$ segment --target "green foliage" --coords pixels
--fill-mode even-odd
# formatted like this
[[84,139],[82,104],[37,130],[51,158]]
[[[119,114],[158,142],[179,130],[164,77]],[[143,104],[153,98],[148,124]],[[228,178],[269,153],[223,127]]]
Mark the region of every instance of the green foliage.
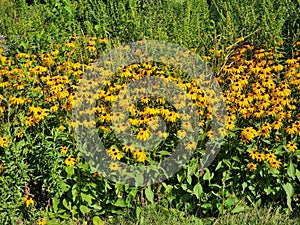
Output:
[[[287,138],[296,142],[300,139],[295,135],[292,140],[285,130],[272,135],[270,139],[260,139],[247,143],[240,142],[242,126],[254,124],[258,129],[262,122],[239,118],[235,127],[228,135],[219,155],[210,167],[202,170],[198,170],[199,160],[203,146],[198,146],[194,156],[186,166],[170,179],[147,187],[133,187],[112,182],[91,169],[89,165],[82,157],[76,145],[71,126],[67,100],[63,98],[56,101],[60,108],[56,114],[51,109],[51,104],[43,99],[49,92],[47,82],[43,82],[44,76],[55,77],[63,74],[71,80],[64,88],[70,92],[86,66],[106,51],[111,46],[143,39],[165,40],[191,48],[202,56],[211,57],[210,63],[218,76],[223,79],[225,65],[233,65],[238,59],[231,58],[236,49],[242,48],[245,43],[256,43],[256,47],[265,42],[270,46],[276,46],[276,52],[282,51],[286,54],[282,58],[274,54],[274,62],[286,65],[284,72],[273,73],[278,77],[284,77],[291,66],[286,64],[286,59],[297,57],[299,36],[299,1],[217,0],[208,1],[200,0],[171,1],[149,0],[145,1],[131,0],[94,1],[44,0],[28,4],[24,1],[6,1],[0,5],[0,34],[4,35],[10,50],[1,54],[0,91],[0,137],[9,137],[9,146],[0,146],[0,224],[15,224],[20,221],[26,224],[36,223],[43,216],[52,224],[59,224],[63,221],[75,221],[80,219],[96,225],[103,224],[105,220],[112,222],[118,221],[118,217],[125,218],[147,224],[157,218],[159,224],[185,223],[198,224],[210,223],[201,217],[221,217],[219,224],[229,224],[232,219],[237,224],[249,223],[258,224],[264,216],[247,213],[252,208],[257,209],[271,202],[280,203],[279,211],[291,212],[299,209],[299,192],[300,172],[298,168],[299,150],[292,153],[286,147]],[[256,170],[250,172],[246,165],[251,162],[247,155],[251,149],[269,146],[283,160],[280,169],[270,168],[268,162],[263,162],[257,166]],[[41,122],[31,126],[25,123],[30,105],[44,107],[48,115]],[[31,77],[29,68],[43,66],[48,71]],[[13,104],[10,97],[22,97],[32,99],[22,104]],[[17,70],[16,74],[23,74],[24,88],[17,89],[21,85],[12,70]],[[68,147],[68,154],[75,163],[66,164],[67,156],[60,150],[64,147]],[[299,105],[299,91],[294,84],[292,94]],[[28,54],[32,64],[25,68],[26,58],[19,55],[24,52]],[[251,61],[256,49],[252,51],[248,49],[244,57]],[[114,144],[117,139],[108,132],[107,139]],[[33,197],[34,204],[27,203],[23,196]],[[185,211],[192,219],[187,221],[179,211]],[[5,87],[5,81],[13,82],[14,86]],[[68,68],[68,64],[74,67],[80,61],[80,68]],[[47,64],[47,53],[54,62]],[[296,108],[291,117],[296,117],[299,112]],[[148,215],[143,211],[145,206],[150,208]],[[275,136],[280,136],[281,142],[274,141]],[[237,215],[245,215],[249,220],[245,220]],[[89,44],[95,40],[89,36],[96,36],[95,44]],[[282,39],[285,45],[277,47]],[[244,41],[236,40],[240,37],[246,37]],[[74,49],[66,44],[74,44]],[[23,136],[17,135],[20,129]],[[235,216],[225,216],[229,214],[238,214]],[[88,51],[88,47],[97,49]],[[287,121],[283,127],[289,126]],[[288,217],[283,221],[290,221]]]

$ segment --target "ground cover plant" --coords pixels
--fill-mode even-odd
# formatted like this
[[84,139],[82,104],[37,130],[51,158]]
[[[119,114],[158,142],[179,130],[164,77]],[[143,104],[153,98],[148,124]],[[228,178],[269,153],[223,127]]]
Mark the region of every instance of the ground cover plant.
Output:
[[[287,222],[293,223],[298,220],[292,218],[299,208],[299,172],[300,99],[300,51],[299,28],[299,2],[295,1],[199,1],[80,1],[76,2],[58,1],[3,1],[0,7],[1,29],[9,49],[0,53],[0,200],[0,220],[2,224],[56,224],[73,222],[94,224],[117,223],[121,221],[147,223],[154,219],[143,212],[144,208],[157,211],[177,213],[184,212],[192,217],[184,223],[208,223],[218,220],[220,224],[226,224],[227,215],[243,212],[275,204],[279,212],[290,213],[290,219],[284,217]],[[183,122],[189,115],[180,114],[177,109],[182,107],[180,99],[175,106],[161,97],[143,97],[130,110],[129,124],[137,139],[144,143],[155,133],[166,140],[151,153],[129,143],[120,143],[114,134],[116,128],[111,122],[122,120],[125,115],[112,113],[112,104],[130,82],[146,77],[156,77],[177,83],[187,94],[197,108],[201,137],[197,142],[191,141],[184,147],[195,150],[187,165],[170,178],[161,182],[147,186],[138,187],[112,182],[98,171],[92,168],[82,155],[73,131],[77,126],[96,127],[104,141],[108,157],[112,162],[107,165],[107,170],[118,175],[122,169],[120,162],[135,165],[147,165],[161,161],[170,155],[178,140],[187,136],[192,124]],[[119,69],[110,80],[106,80],[102,90],[89,97],[93,83],[84,80],[83,74],[92,68],[92,63],[110,49],[132,41],[153,40],[173,42],[184,46],[202,58],[211,68],[222,90],[227,112],[225,128],[217,131],[225,135],[225,140],[217,157],[209,167],[202,170],[197,169],[204,148],[203,143],[214,136],[208,127],[212,116],[206,94],[197,86],[197,82],[172,66],[151,61],[129,65]],[[91,110],[81,113],[95,116],[96,122],[85,120],[73,121],[72,112],[82,99],[97,99],[97,106]],[[155,116],[165,121],[167,128],[165,132],[158,132],[159,120],[153,120]],[[86,95],[78,95],[79,84],[86,83],[82,87]],[[125,132],[128,127],[120,125],[117,132]],[[254,219],[251,223],[258,224],[263,219]],[[237,219],[237,224],[243,223]]]

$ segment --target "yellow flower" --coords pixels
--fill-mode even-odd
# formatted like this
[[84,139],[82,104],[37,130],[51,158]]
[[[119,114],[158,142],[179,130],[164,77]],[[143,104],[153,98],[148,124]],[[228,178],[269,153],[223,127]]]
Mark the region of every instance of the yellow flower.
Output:
[[176,112],[170,112],[166,114],[164,115],[166,116],[164,116],[167,121],[172,122],[176,122],[177,118],[179,118],[180,117],[178,113]]
[[189,142],[185,144],[185,148],[188,150],[195,150],[197,146],[197,142],[190,142],[192,141]]
[[111,147],[107,150],[108,154],[112,157],[110,158],[121,160],[121,159],[123,156],[117,147],[112,147],[114,146]]
[[34,205],[35,202],[34,201],[31,197],[27,196],[22,199],[22,203],[26,205],[26,207],[29,207],[30,205]]
[[151,134],[149,129],[147,128],[140,128],[138,133],[137,135],[137,139],[145,141],[149,138]]
[[46,225],[47,220],[46,220],[45,216],[44,218],[38,219],[37,224],[40,225]]
[[290,140],[286,146],[290,152],[295,152],[293,151],[297,150],[297,145],[296,144],[291,142]]
[[75,165],[76,161],[75,157],[74,159],[70,154],[65,160],[65,164],[68,166]]
[[26,101],[26,98],[11,97],[10,96],[9,100],[11,104],[16,105],[24,105]]
[[257,158],[256,157],[257,150],[253,150],[249,151],[249,154],[250,156],[253,160]]
[[233,130],[235,126],[234,122],[230,120],[226,120],[225,127],[227,130]]
[[135,148],[133,144],[126,144],[128,145],[124,145],[122,148],[122,150],[126,152],[130,151],[131,152],[135,150]]
[[256,152],[255,155],[255,160],[259,162],[265,159],[265,155],[262,153]]
[[99,42],[105,44],[108,42],[107,39],[103,38],[101,38],[100,37]]
[[252,140],[256,135],[257,137],[257,132],[254,128],[250,127],[246,127],[248,128],[244,128],[242,131],[242,134],[243,138],[247,140],[248,141]]
[[23,137],[23,133],[21,129],[19,129],[16,134],[15,136],[19,138],[22,138]]
[[9,141],[8,137],[0,137],[0,147],[8,147],[9,146],[8,143],[8,139]]
[[117,171],[119,168],[119,164],[115,162],[111,162],[109,165],[110,170],[115,171]]
[[146,152],[143,151],[139,149],[135,151],[133,155],[135,159],[137,159],[138,162],[144,162],[146,159]]
[[266,154],[265,155],[265,160],[268,162],[272,162],[270,161],[276,160],[276,155],[273,153],[268,153]]
[[271,167],[271,168],[275,168],[276,169],[280,168],[280,167],[282,163],[276,160],[271,160],[269,163]]
[[61,125],[57,128],[61,131],[65,130],[65,127]]
[[60,150],[61,153],[66,154],[68,150],[68,147],[67,146],[63,146]]
[[249,163],[248,162],[247,167],[250,171],[252,171],[256,170],[257,166],[257,165],[253,163]]
[[291,134],[295,134],[296,133],[298,129],[294,126],[289,126],[286,128],[286,132],[291,135]]
[[280,121],[276,121],[272,124],[274,129],[277,130],[278,130],[282,127],[283,123]]
[[183,130],[178,130],[177,132],[177,136],[178,138],[182,138],[186,137],[187,133]]

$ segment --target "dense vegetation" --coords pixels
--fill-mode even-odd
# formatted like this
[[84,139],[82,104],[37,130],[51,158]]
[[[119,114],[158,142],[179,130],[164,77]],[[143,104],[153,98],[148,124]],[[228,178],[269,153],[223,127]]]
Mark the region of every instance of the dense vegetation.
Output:
[[[213,217],[273,205],[281,212],[293,213],[299,210],[300,172],[299,168],[300,104],[300,6],[297,0],[228,0],[173,0],[71,1],[66,0],[22,1],[1,0],[0,9],[0,32],[4,37],[8,50],[0,52],[0,224],[47,224],[57,224],[69,220],[98,224],[131,215],[142,222],[144,208],[155,205],[159,210],[175,213],[181,211],[198,218]],[[84,157],[73,130],[80,126],[91,127],[96,125],[106,147],[108,160],[107,170],[117,174],[122,172],[121,162],[137,166],[154,164],[170,155],[178,140],[189,135],[190,124],[182,122],[189,116],[178,113],[178,107],[187,107],[179,104],[175,107],[162,97],[142,97],[130,110],[130,128],[141,142],[145,142],[155,133],[167,140],[153,152],[148,152],[128,142],[123,144],[116,138],[114,122],[123,120],[123,114],[113,115],[112,104],[129,83],[147,77],[157,77],[180,86],[197,107],[198,127],[201,133],[198,142],[189,141],[185,148],[195,150],[188,164],[170,178],[151,185],[138,187],[114,182],[92,167]],[[95,96],[97,104],[92,110],[79,115],[94,115],[97,121],[73,120],[74,108],[87,99],[92,99],[90,89],[98,87],[84,77],[85,72],[92,68],[92,63],[112,49],[142,40],[164,41],[185,47],[210,66],[223,93],[227,114],[224,121],[224,129],[217,130],[225,136],[220,152],[209,167],[199,170],[198,165],[204,149],[203,141],[208,141],[216,135],[209,129],[212,115],[206,92],[199,88],[196,81],[173,66],[151,60],[147,62],[131,64],[117,70],[112,78],[104,82],[101,90]],[[152,118],[161,118],[167,126],[166,132],[157,132],[160,122]],[[127,128],[119,124],[119,132],[124,132]],[[78,88],[86,94],[78,96]]]

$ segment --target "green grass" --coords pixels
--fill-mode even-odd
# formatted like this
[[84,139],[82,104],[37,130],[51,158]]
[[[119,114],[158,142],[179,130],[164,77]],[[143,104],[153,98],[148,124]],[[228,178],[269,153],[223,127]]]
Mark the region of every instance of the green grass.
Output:
[[[299,214],[295,215],[288,214],[280,211],[279,208],[271,207],[265,207],[254,209],[250,209],[241,213],[220,215],[220,216],[216,218],[212,217],[198,217],[194,215],[190,215],[184,212],[175,210],[176,209],[167,210],[156,205],[150,205],[146,206],[140,214],[139,219],[130,219],[136,216],[129,212],[124,213],[127,215],[115,217],[110,217],[103,220],[103,225],[174,225],[296,225],[300,224],[300,219]],[[85,221],[74,221],[65,224],[71,225],[88,224],[91,224]],[[57,221],[50,221],[49,224],[59,224],[61,223]]]

